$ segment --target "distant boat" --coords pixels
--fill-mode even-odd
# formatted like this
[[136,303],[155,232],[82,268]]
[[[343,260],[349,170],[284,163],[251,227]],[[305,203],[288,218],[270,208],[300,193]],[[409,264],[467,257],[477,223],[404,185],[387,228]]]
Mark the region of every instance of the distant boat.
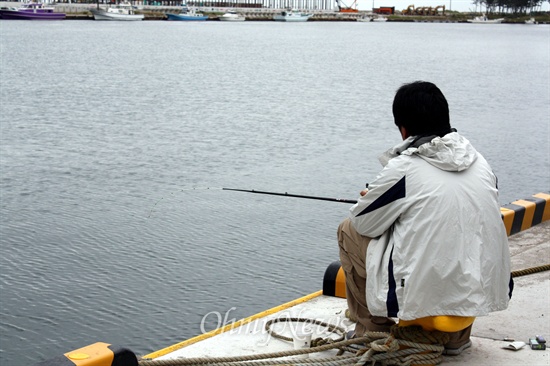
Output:
[[313,15],[314,14],[306,14],[301,12],[297,10],[286,10],[284,11],[283,11],[279,14],[274,15],[273,18],[276,21],[297,22],[304,22],[309,20]]
[[365,16],[357,18],[357,21],[360,22],[372,22],[372,17],[370,16],[366,16],[365,14]]
[[466,21],[470,23],[481,24],[501,24],[504,19],[505,18],[492,19],[488,19],[486,15],[481,15],[483,16],[477,16],[473,19],[469,19]]
[[167,20],[174,21],[204,21],[208,19],[208,17],[202,13],[198,12],[193,8],[189,8],[184,5],[180,13],[177,14],[173,13],[167,13]]
[[47,7],[42,3],[35,3],[31,2],[31,3],[22,4],[19,8],[0,8],[0,18],[5,19],[35,20],[60,20],[65,19],[66,15],[65,13],[55,12],[53,7]]
[[247,18],[244,15],[240,14],[235,11],[228,11],[220,17],[219,18],[220,21],[243,21]]
[[382,16],[378,16],[378,17],[372,19],[373,22],[386,22],[387,20],[387,18]]
[[121,3],[116,5],[107,7],[105,10],[100,8],[93,8],[89,10],[93,15],[95,20],[103,20],[126,21],[139,21],[144,19],[144,14],[135,14],[134,8],[131,4],[127,3]]
[[535,19],[536,18],[531,17],[529,20],[525,20],[525,24],[537,24],[537,23]]
[[365,16],[358,18],[357,21],[362,22],[386,22],[388,18],[381,16],[374,17],[365,15]]

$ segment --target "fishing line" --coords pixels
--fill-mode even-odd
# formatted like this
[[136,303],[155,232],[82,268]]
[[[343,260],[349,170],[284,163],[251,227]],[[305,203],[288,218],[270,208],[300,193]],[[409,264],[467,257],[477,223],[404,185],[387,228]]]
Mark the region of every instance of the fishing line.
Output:
[[[282,196],[287,197],[307,199],[327,201],[354,204],[358,201],[348,199],[338,198],[324,197],[303,195],[293,194],[286,192],[282,193],[278,192],[263,191],[232,188],[223,187],[195,187],[193,188],[181,189],[170,194],[173,195],[179,192],[199,190],[219,190],[236,191],[240,192],[261,194],[268,195]],[[165,197],[161,197],[153,206],[150,211],[148,218],[150,218],[155,208]]]
[[[202,190],[221,190],[224,188],[218,187],[196,187],[192,188],[188,188],[180,189],[169,194],[170,197],[176,193],[187,191]],[[158,203],[164,199],[164,197],[161,197],[153,206],[151,209],[149,214],[147,218],[150,218],[153,212],[153,211],[158,204]]]

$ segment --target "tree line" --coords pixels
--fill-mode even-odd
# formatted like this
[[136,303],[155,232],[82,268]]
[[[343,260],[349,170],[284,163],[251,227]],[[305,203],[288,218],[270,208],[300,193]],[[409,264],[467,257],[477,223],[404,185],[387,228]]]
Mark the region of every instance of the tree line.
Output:
[[550,3],[550,0],[473,0],[474,5],[486,8],[488,13],[492,12],[505,13],[521,14],[530,13],[536,12],[541,10],[543,3],[548,2]]

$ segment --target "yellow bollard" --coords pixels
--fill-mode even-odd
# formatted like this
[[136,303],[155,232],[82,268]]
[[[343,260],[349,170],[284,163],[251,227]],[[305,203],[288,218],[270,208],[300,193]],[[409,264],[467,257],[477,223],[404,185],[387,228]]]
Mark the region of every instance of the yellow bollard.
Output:
[[66,353],[53,359],[41,362],[34,366],[138,366],[137,358],[134,353],[126,349],[113,346],[111,344],[100,342],[72,351]]
[[[468,327],[473,324],[475,317],[447,316],[434,316],[430,317],[426,317],[413,320],[399,320],[398,327],[417,326],[421,326],[423,330],[431,332],[438,331],[448,333],[452,333],[460,331]],[[435,364],[411,364],[411,366],[435,366]],[[400,349],[410,348],[408,346],[400,346]],[[429,351],[425,351],[424,353],[429,353]]]

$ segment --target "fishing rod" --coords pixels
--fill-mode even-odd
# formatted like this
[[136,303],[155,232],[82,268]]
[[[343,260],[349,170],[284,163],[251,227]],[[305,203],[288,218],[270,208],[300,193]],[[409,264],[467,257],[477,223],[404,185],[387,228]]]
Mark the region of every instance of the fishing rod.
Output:
[[252,193],[271,195],[299,198],[318,200],[346,203],[350,204],[354,204],[358,202],[355,200],[336,198],[321,197],[313,196],[290,194],[286,192],[284,193],[271,192],[254,190],[250,190],[230,188],[222,188],[222,190],[235,191],[241,192]]

